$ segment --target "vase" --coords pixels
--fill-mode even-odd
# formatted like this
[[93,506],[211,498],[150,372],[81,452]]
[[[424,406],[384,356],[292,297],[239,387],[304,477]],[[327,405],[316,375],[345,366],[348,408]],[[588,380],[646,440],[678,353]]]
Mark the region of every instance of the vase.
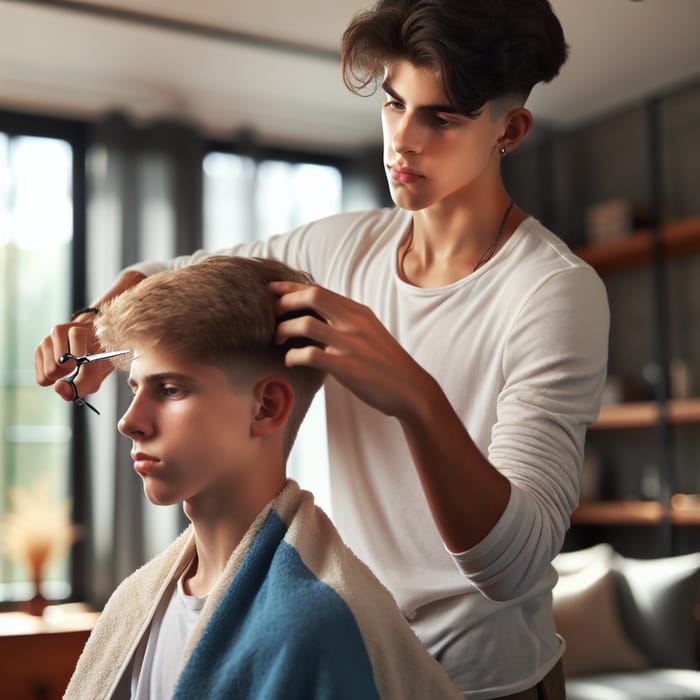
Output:
[[32,582],[33,594],[31,598],[22,602],[20,606],[20,610],[31,615],[38,616],[42,615],[49,602],[41,593],[41,576],[35,573],[32,577]]

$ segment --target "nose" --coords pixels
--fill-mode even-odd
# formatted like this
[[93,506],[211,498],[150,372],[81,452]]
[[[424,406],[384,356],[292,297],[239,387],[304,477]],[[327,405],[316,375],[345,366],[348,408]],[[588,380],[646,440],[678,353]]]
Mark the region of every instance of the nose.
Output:
[[419,154],[422,149],[421,140],[421,130],[416,121],[416,117],[408,112],[404,112],[399,120],[397,120],[391,135],[391,145],[394,152],[398,154],[411,153]]
[[148,437],[153,434],[154,428],[154,423],[147,409],[146,401],[135,395],[129,407],[118,422],[118,430],[127,437],[134,439],[142,439]]

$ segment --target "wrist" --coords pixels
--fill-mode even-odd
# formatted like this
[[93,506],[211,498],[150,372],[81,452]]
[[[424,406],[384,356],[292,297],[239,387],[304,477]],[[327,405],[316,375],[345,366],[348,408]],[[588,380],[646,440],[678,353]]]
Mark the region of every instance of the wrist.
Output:
[[402,409],[396,416],[405,430],[420,432],[426,430],[436,417],[451,409],[449,402],[437,381],[428,372],[424,372],[419,376],[414,376],[411,382],[407,382],[405,386],[406,394]]

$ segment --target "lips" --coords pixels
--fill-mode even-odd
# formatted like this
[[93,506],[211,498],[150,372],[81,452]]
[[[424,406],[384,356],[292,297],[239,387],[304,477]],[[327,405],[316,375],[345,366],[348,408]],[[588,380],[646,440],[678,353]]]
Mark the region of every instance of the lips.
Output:
[[395,164],[393,165],[388,165],[387,167],[390,172],[392,181],[393,181],[399,184],[409,184],[417,181],[423,177],[423,175],[417,171],[406,167],[401,167]]
[[134,470],[141,475],[146,474],[152,470],[154,466],[160,462],[158,458],[142,453],[132,453],[130,454],[134,464]]

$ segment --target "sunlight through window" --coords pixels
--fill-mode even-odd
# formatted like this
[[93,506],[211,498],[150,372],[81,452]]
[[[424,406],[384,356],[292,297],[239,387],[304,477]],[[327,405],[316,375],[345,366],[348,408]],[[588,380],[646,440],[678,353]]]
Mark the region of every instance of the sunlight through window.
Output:
[[[0,133],[0,380],[2,387],[0,406],[0,512],[5,526],[7,511],[17,504],[17,494],[44,492],[49,500],[47,511],[60,510],[69,494],[70,407],[34,383],[33,350],[57,318],[65,318],[69,312],[72,229],[72,150],[70,144],[63,140],[22,136],[13,137]],[[17,547],[4,547],[0,562],[0,599],[24,599],[29,592],[30,571]],[[44,596],[56,599],[66,597],[70,592],[67,557],[63,556],[52,562],[43,572],[45,583]],[[46,528],[58,528],[47,519]]]
[[[225,249],[239,243],[261,240],[278,233],[283,233],[305,223],[340,212],[342,208],[342,175],[336,167],[309,163],[293,163],[276,160],[256,162],[250,158],[231,154],[212,152],[205,157],[203,163],[204,189],[204,247],[211,251]],[[317,503],[330,514],[324,395],[321,391],[312,404],[301,428],[288,464],[289,474],[314,493]]]

